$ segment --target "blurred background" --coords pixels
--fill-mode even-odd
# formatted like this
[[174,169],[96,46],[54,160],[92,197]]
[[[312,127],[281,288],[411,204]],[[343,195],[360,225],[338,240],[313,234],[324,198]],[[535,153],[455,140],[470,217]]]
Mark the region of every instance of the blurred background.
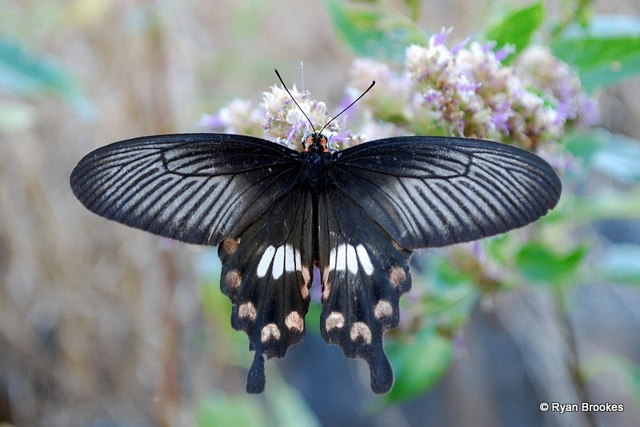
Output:
[[[303,344],[292,347],[284,360],[267,361],[267,390],[258,397],[244,394],[245,373],[252,359],[244,333],[234,331],[229,324],[230,302],[218,291],[219,267],[216,250],[175,243],[101,219],[85,210],[70,192],[68,177],[79,158],[106,143],[147,134],[194,131],[202,113],[213,113],[236,97],[259,101],[262,92],[277,81],[272,69],[278,68],[287,83],[301,85],[301,61],[304,65],[304,88],[329,105],[339,106],[354,55],[337,35],[323,2],[163,0],[77,0],[59,1],[3,0],[0,10],[0,38],[4,56],[38,62],[42,80],[22,80],[0,63],[0,425],[95,426],[188,425],[460,425],[634,425],[639,421],[640,293],[636,287],[607,280],[576,283],[561,312],[554,302],[552,289],[532,286],[483,296],[469,309],[469,317],[456,336],[452,363],[430,390],[413,400],[385,405],[369,390],[368,369],[363,361],[346,359],[338,347],[326,345],[317,332],[317,309],[308,313],[309,331]],[[451,39],[460,41],[502,10],[506,2],[425,1],[417,23],[433,32],[453,25]],[[636,76],[598,94],[604,129],[640,139],[640,81]],[[589,221],[575,213],[590,246],[603,257],[610,243],[640,245],[640,212],[612,219]],[[540,413],[540,401],[581,402],[586,397],[592,403],[623,403],[623,414],[574,414]],[[593,6],[596,13],[640,16],[637,0],[598,0]],[[637,187],[592,173],[583,178],[581,191],[608,186],[638,196]],[[577,386],[572,365],[586,366],[592,373]],[[548,14],[558,13],[565,2],[547,1]],[[401,12],[405,3],[390,1]]]

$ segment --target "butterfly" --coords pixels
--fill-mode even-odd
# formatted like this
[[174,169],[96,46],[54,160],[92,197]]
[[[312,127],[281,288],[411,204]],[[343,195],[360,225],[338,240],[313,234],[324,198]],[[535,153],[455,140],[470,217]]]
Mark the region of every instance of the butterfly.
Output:
[[310,296],[315,266],[322,286],[321,334],[327,343],[339,345],[347,357],[364,359],[369,365],[372,391],[386,393],[393,385],[393,371],[383,348],[383,333],[399,324],[399,299],[411,286],[409,260],[414,250],[471,241],[521,227],[540,218],[557,204],[563,186],[550,164],[530,152],[497,142],[454,137],[408,136],[376,140],[338,151],[332,150],[324,133],[315,131],[304,138],[302,152],[252,136],[214,133],[177,134],[139,137],[107,145],[86,155],[74,169],[69,180],[74,194],[90,211],[109,219],[165,237],[192,244],[217,246],[222,265],[220,288],[232,301],[231,323],[234,329],[245,331],[255,356],[247,377],[247,392],[260,393],[265,388],[264,358],[284,357],[288,348],[303,339]]

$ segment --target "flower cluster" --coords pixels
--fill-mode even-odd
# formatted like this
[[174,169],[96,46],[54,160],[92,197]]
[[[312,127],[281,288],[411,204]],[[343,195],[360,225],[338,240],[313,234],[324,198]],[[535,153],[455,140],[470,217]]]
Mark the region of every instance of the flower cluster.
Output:
[[325,103],[311,99],[308,92],[299,92],[294,85],[290,93],[298,103],[299,109],[284,89],[273,86],[270,92],[265,92],[261,106],[265,112],[265,120],[263,124],[265,135],[274,138],[277,142],[299,143],[305,135],[311,131],[306,115],[313,124],[323,125],[330,120]]
[[196,127],[208,130],[222,130],[227,133],[234,133],[258,136],[262,134],[262,124],[264,120],[264,113],[262,109],[255,106],[251,101],[239,99],[230,102],[228,106],[219,110],[218,114],[214,115],[207,114],[203,115]]
[[562,120],[568,124],[578,123],[588,126],[596,125],[598,118],[597,103],[584,92],[579,78],[575,71],[567,64],[554,57],[549,48],[544,46],[532,46],[524,51],[518,56],[515,67],[520,70],[525,85],[538,89],[543,92],[545,98],[553,100],[557,112]]
[[[308,91],[300,92],[294,85],[291,91],[291,96],[282,88],[273,85],[271,91],[263,93],[263,100],[259,107],[254,106],[251,102],[243,100],[235,100],[226,107],[220,110],[217,115],[204,115],[199,124],[200,128],[221,130],[231,133],[241,133],[264,137],[292,148],[301,149],[301,142],[306,134],[312,131],[310,122],[319,127],[329,124],[324,131],[331,136],[332,148],[342,148],[362,141],[362,137],[342,130],[339,121],[328,122],[333,118],[328,114],[325,103],[311,98]],[[296,100],[297,104],[293,101],[292,97]]]
[[[426,134],[452,135],[491,139],[517,144],[529,149],[535,149],[541,142],[557,140],[563,135],[569,125],[580,123],[593,124],[598,117],[595,102],[584,93],[577,76],[568,65],[555,58],[548,49],[534,46],[521,53],[513,66],[506,66],[502,62],[512,51],[507,48],[495,52],[493,44],[466,41],[450,49],[444,44],[449,30],[431,37],[428,47],[413,45],[407,49],[403,72],[394,72],[384,64],[369,60],[354,60],[350,90],[362,90],[367,79],[375,78],[384,84],[377,90],[388,93],[363,104],[374,119],[390,121],[413,133]],[[390,109],[395,112],[395,116],[389,114]]]
[[431,37],[427,47],[412,45],[407,50],[403,71],[395,71],[387,64],[369,59],[356,59],[353,63],[351,78],[347,91],[347,100],[353,100],[375,80],[377,85],[357,106],[364,114],[358,135],[342,129],[341,120],[331,121],[325,103],[313,100],[308,92],[300,92],[294,86],[291,94],[299,104],[299,109],[284,89],[275,86],[263,95],[263,102],[257,107],[247,101],[235,101],[214,116],[206,116],[201,122],[201,126],[265,137],[300,149],[299,141],[311,131],[305,113],[316,128],[331,122],[325,131],[330,134],[333,148],[342,148],[362,142],[370,135],[376,138],[407,134],[452,135],[496,140],[516,144],[533,151],[545,141],[555,141],[562,137],[568,127],[581,123],[592,125],[597,119],[596,103],[583,91],[578,76],[570,67],[553,56],[549,49],[537,46],[530,47],[518,55],[511,66],[502,62],[513,51],[508,48],[495,51],[493,43],[465,42],[451,48],[444,45],[450,30]]

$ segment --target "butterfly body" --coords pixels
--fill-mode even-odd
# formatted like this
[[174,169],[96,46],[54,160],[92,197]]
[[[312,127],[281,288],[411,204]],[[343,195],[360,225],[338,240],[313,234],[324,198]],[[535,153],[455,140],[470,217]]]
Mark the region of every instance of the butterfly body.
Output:
[[318,133],[309,134],[305,139],[304,150],[301,154],[301,161],[304,172],[304,183],[314,194],[317,198],[318,193],[323,191],[327,183],[327,173],[329,168],[329,164],[332,156],[327,146],[327,137]]
[[377,393],[390,390],[394,376],[382,346],[383,332],[398,325],[400,296],[411,287],[409,259],[414,249],[460,243],[508,231],[536,220],[558,203],[562,185],[552,168],[540,158],[521,149],[494,142],[460,138],[426,137],[396,137],[366,143],[340,151],[329,151],[326,137],[315,132],[306,137],[301,152],[254,137],[223,134],[184,134],[151,136],[114,143],[86,155],[71,173],[71,188],[85,206],[97,214],[140,229],[188,243],[216,245],[222,262],[221,291],[232,300],[231,326],[247,333],[255,358],[248,376],[247,391],[260,392],[264,387],[264,357],[283,357],[289,346],[301,341],[305,332],[305,318],[309,305],[309,291],[316,266],[322,288],[321,334],[327,342],[339,345],[347,356],[365,358],[371,370],[371,387]]

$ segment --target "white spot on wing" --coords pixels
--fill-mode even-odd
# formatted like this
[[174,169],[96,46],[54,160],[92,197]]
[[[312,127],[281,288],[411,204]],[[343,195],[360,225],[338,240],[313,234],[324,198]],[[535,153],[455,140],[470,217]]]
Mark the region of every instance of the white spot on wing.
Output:
[[303,271],[303,268],[301,260],[301,256],[300,251],[296,249],[295,252],[295,266],[296,270],[301,271]]
[[259,278],[265,277],[269,268],[272,263],[274,254],[276,250],[275,247],[270,245],[265,251],[262,256],[258,265],[256,273]]
[[[284,246],[285,259],[285,263],[284,268],[286,272],[291,272],[295,271],[295,267],[300,264],[299,259],[300,259],[300,255],[298,251],[294,251],[293,247],[288,244]],[[297,265],[296,263],[297,260]]]
[[[349,244],[341,244],[331,250],[330,255],[329,264],[330,268],[335,265],[335,271],[342,271],[347,270],[354,275],[358,270],[358,259],[355,248]],[[370,259],[368,264],[371,265]]]
[[370,276],[373,274],[374,268],[372,263],[367,251],[364,246],[361,244],[356,247],[356,251],[361,265],[366,275]]
[[284,272],[292,272],[296,270],[302,271],[301,255],[299,251],[294,249],[292,245],[286,244],[278,247],[270,246],[266,249],[261,258],[258,266],[257,273],[258,277],[265,277],[270,266],[272,266],[272,276],[274,279],[278,279],[282,276]]
[[358,259],[357,257],[355,248],[351,245],[345,244],[346,248],[347,269],[353,274],[357,273],[358,269]]
[[[336,266],[336,270],[337,268],[336,263],[338,262],[339,258],[338,251],[341,247],[343,245],[339,245],[337,248],[333,248],[330,253],[329,266],[332,267]],[[342,260],[341,264],[344,264],[344,260]],[[345,256],[340,253],[340,255]]]
[[285,249],[290,246],[279,246],[276,251],[273,260],[272,275],[275,280],[281,277],[285,269],[285,262],[287,258],[285,253]]

